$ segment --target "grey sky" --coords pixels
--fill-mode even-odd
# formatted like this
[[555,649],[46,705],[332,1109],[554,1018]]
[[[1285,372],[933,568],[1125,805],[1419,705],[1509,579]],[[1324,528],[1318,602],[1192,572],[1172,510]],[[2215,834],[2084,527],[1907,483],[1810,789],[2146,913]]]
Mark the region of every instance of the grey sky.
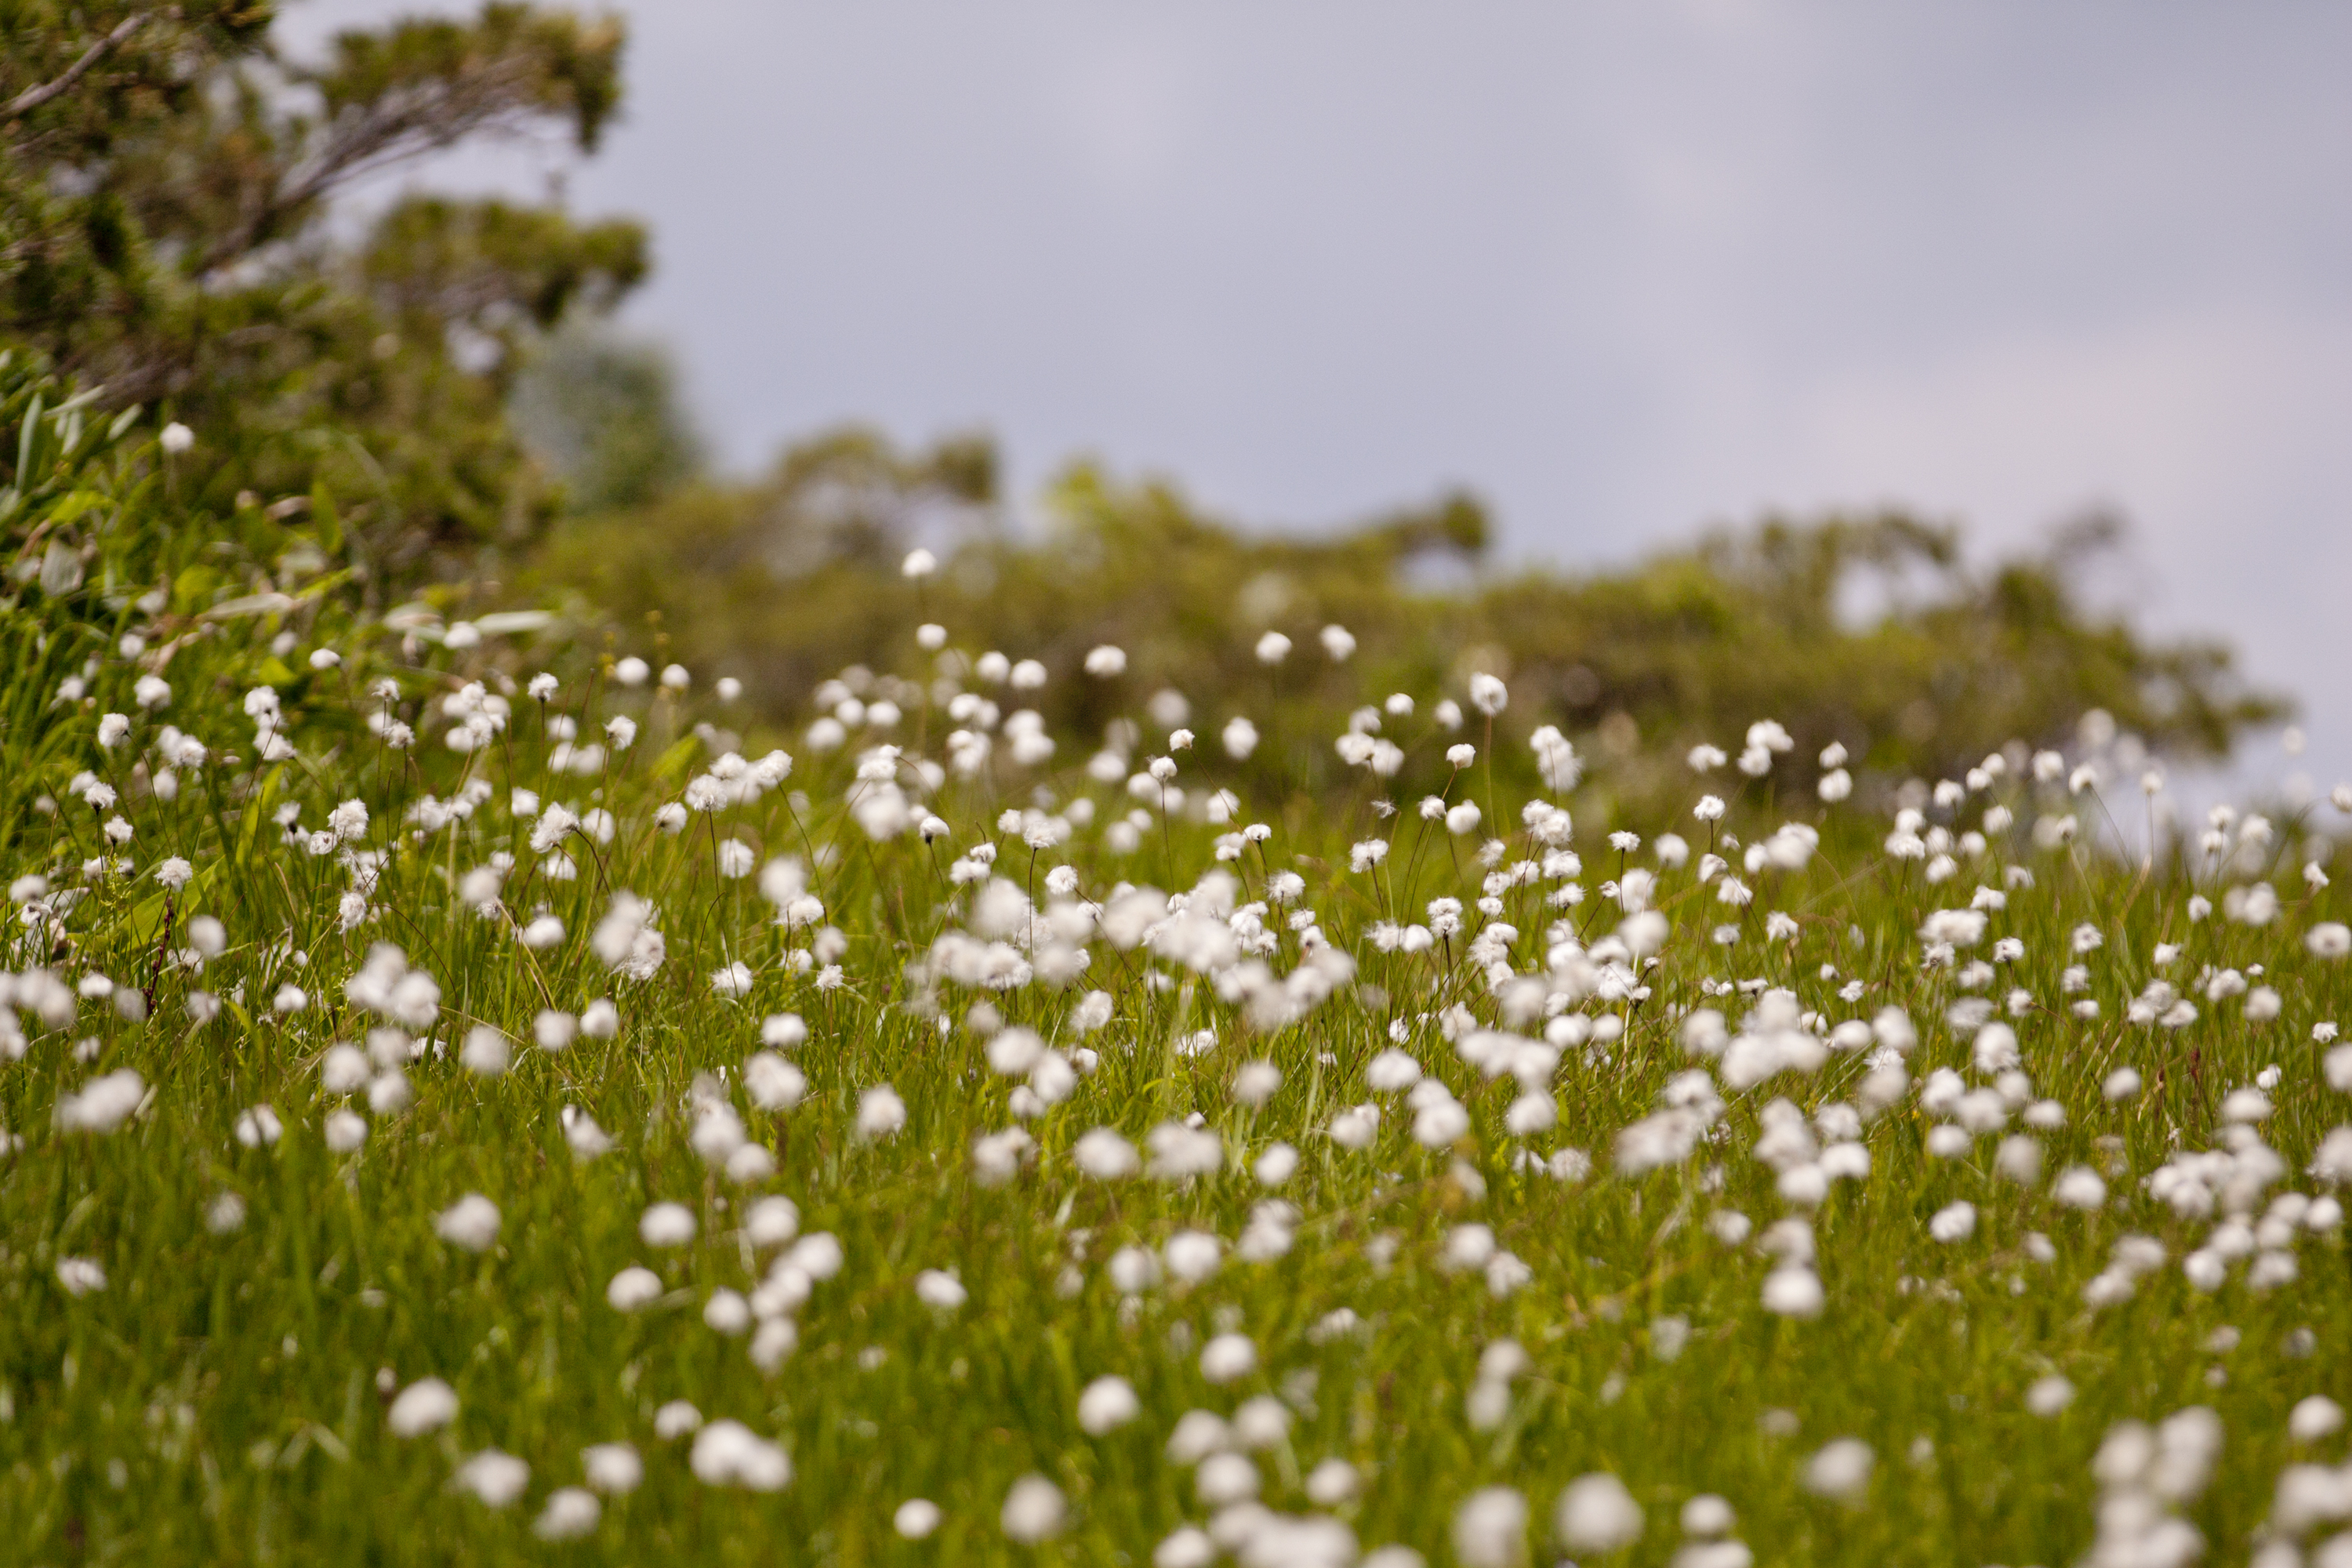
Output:
[[[1321,525],[1465,482],[1496,503],[1510,554],[1577,565],[1622,559],[1717,521],[1888,500],[1966,521],[1983,547],[2020,540],[2086,502],[2115,504],[2137,526],[2134,600],[2155,625],[2218,630],[2305,700],[2321,784],[2352,770],[2351,644],[2337,610],[2352,565],[2352,9],[2332,5],[1558,4],[811,4],[674,0],[632,5],[628,121],[569,184],[580,210],[636,212],[655,226],[659,271],[629,318],[677,345],[701,418],[730,464],[753,467],[787,437],[848,416],[915,438],[980,425],[996,431],[1025,487],[1078,451],[1178,476],[1205,502],[1251,522]],[[297,37],[404,7],[329,0],[294,12]],[[536,181],[522,157],[469,163],[466,180]]]

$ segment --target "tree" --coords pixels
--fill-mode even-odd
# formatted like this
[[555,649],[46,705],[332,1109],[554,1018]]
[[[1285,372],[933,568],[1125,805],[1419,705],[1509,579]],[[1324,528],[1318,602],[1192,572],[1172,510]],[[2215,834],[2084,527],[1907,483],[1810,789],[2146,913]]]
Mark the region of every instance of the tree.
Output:
[[307,493],[319,481],[345,500],[344,521],[365,571],[385,588],[495,542],[528,537],[551,514],[554,487],[516,438],[504,407],[519,350],[574,310],[606,309],[647,271],[647,237],[635,222],[579,223],[558,207],[414,196],[395,202],[355,241],[340,241],[325,222],[335,198],[362,179],[482,138],[555,138],[592,153],[619,104],[621,25],[499,2],[468,21],[411,19],[339,36],[321,63],[289,61],[270,40],[271,7],[258,0],[207,0],[176,5],[1,0],[9,47],[0,55],[0,337],[30,349],[112,407],[153,405],[199,431],[189,482],[224,511],[241,491]]
[[518,428],[531,449],[548,462],[562,481],[570,509],[593,513],[647,505],[673,493],[700,472],[701,444],[681,405],[675,366],[658,344],[624,338],[595,323],[569,324],[532,353],[515,385],[512,405]]

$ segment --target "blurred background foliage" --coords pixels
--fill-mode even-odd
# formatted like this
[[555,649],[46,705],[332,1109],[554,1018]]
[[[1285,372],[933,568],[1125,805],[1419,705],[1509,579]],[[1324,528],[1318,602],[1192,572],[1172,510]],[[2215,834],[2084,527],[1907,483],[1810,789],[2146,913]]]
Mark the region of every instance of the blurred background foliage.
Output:
[[107,408],[142,405],[204,433],[187,478],[225,511],[241,491],[270,500],[325,482],[341,499],[364,578],[388,593],[421,574],[468,571],[483,550],[511,551],[543,529],[558,504],[555,485],[518,437],[504,410],[519,359],[566,314],[604,311],[646,274],[648,237],[634,221],[579,221],[556,205],[409,195],[356,215],[336,199],[422,157],[480,140],[541,139],[593,152],[618,106],[624,32],[615,21],[495,3],[469,21],[413,19],[337,37],[323,61],[288,60],[273,45],[267,0],[198,0],[173,5],[57,0],[0,0],[0,335],[99,395]]
[[[1976,567],[1964,557],[1958,529],[1895,512],[1764,521],[1621,569],[1580,574],[1491,562],[1492,521],[1475,497],[1458,493],[1322,533],[1281,533],[1211,516],[1166,479],[1125,480],[1087,461],[1069,466],[1047,489],[1038,526],[1013,527],[987,441],[965,436],[912,451],[852,426],[794,447],[759,482],[691,481],[646,504],[567,517],[553,529],[527,577],[532,591],[634,646],[653,626],[669,658],[744,680],[750,699],[774,718],[809,718],[808,693],[847,666],[898,670],[921,621],[948,625],[958,643],[1074,671],[1098,643],[1127,651],[1122,677],[1048,688],[1049,719],[1098,733],[1163,686],[1186,694],[1203,738],[1244,712],[1274,739],[1256,765],[1297,785],[1328,786],[1343,770],[1328,742],[1367,693],[1462,691],[1476,669],[1509,678],[1509,733],[1556,721],[1588,753],[1655,759],[1703,740],[1736,750],[1748,723],[1769,715],[1790,727],[1800,760],[1837,740],[1874,773],[1933,777],[1955,773],[2009,740],[2055,743],[2092,708],[2174,756],[2218,756],[2242,730],[2283,714],[2279,700],[2242,687],[2221,644],[2154,639],[2085,603],[2085,574],[2120,531],[2104,517],[2058,529],[2042,550]],[[918,584],[898,565],[918,545],[939,552],[942,570]],[[1360,644],[1344,667],[1328,658],[1318,637],[1336,623]],[[1267,629],[1293,638],[1290,658],[1271,669],[1253,651]]]
[[[499,199],[348,199],[373,176],[478,139],[540,138],[591,153],[619,108],[624,32],[617,20],[495,3],[469,20],[408,20],[338,37],[323,62],[282,58],[260,0],[162,5],[0,0],[0,331],[20,400],[81,398],[92,420],[134,405],[193,426],[197,443],[170,462],[170,515],[237,540],[236,566],[196,585],[222,600],[289,591],[314,559],[352,602],[381,612],[420,594],[451,615],[545,603],[629,649],[741,678],[757,717],[802,723],[817,683],[847,668],[914,676],[913,627],[941,621],[967,653],[986,647],[1070,672],[1097,643],[1128,651],[1120,678],[1051,685],[1052,719],[1101,732],[1165,687],[1184,692],[1205,742],[1235,712],[1265,730],[1257,783],[1318,790],[1341,773],[1330,742],[1366,691],[1460,692],[1476,668],[1509,677],[1508,734],[1557,721],[1586,752],[1655,767],[1675,742],[1738,745],[1751,720],[1776,717],[1796,735],[1792,769],[1835,739],[1881,777],[1948,775],[2007,741],[2053,742],[2095,707],[2164,753],[2211,757],[2285,706],[2242,683],[2221,644],[2157,637],[2092,604],[2085,574],[2119,531],[2099,518],[2059,529],[2040,551],[1976,564],[1952,525],[1896,512],[1766,520],[1625,567],[1576,574],[1493,559],[1494,520],[1462,492],[1332,529],[1286,533],[1213,515],[1174,483],[1073,463],[1018,522],[991,440],[972,433],[911,448],[853,426],[793,446],[758,479],[713,475],[661,348],[617,334],[608,316],[653,263],[641,226]],[[5,522],[17,570],[80,530],[19,507]],[[1318,644],[1325,625],[1345,626],[1360,645],[1343,669]],[[1251,651],[1266,629],[1291,636],[1297,650],[1271,669]],[[911,547],[937,552],[940,573],[911,584],[898,567]]]

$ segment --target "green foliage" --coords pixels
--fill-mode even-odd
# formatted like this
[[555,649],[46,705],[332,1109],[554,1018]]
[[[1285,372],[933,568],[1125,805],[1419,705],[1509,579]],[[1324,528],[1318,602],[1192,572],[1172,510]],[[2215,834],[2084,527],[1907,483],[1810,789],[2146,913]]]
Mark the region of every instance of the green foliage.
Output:
[[[1065,684],[1045,700],[1054,723],[1097,734],[1119,702],[1165,683],[1207,703],[1194,720],[1204,735],[1240,712],[1289,743],[1268,748],[1294,788],[1327,788],[1342,772],[1328,745],[1362,684],[1409,690],[1486,669],[1508,675],[1519,700],[1591,749],[1652,759],[1620,777],[1629,793],[1674,783],[1673,752],[1700,740],[1732,746],[1756,716],[1779,717],[1797,738],[1796,758],[1839,741],[1869,770],[1888,776],[1954,774],[2010,740],[2053,743],[2095,707],[2172,754],[2220,755],[2242,730],[2284,712],[2282,699],[2243,688],[2218,644],[2158,641],[2084,606],[2081,573],[2107,534],[2064,534],[2045,552],[1970,566],[1954,529],[1895,514],[1770,521],[1612,573],[1483,569],[1489,526],[1475,499],[1457,495],[1327,536],[1286,536],[1240,529],[1202,513],[1167,482],[1126,483],[1081,463],[1048,496],[1049,527],[1033,540],[1003,526],[985,447],[965,439],[912,454],[854,430],[795,449],[761,485],[697,489],[640,511],[571,521],[550,539],[535,580],[626,627],[656,616],[677,655],[737,672],[772,715],[789,716],[818,679],[853,663],[874,665],[927,618],[1065,672],[1105,642],[1130,656],[1121,681]],[[897,571],[903,552],[921,541],[950,556],[938,578],[911,588]],[[1336,622],[1364,646],[1357,664],[1336,666],[1317,646],[1318,628]],[[1290,635],[1298,650],[1271,671],[1251,651],[1268,628]]]
[[593,514],[647,505],[676,492],[701,469],[700,444],[680,407],[675,366],[656,345],[625,339],[587,323],[578,323],[551,338],[534,351],[514,389],[513,411],[517,427],[532,448],[545,458],[563,482],[567,502],[575,511]]
[[487,545],[521,541],[544,522],[557,499],[508,426],[502,408],[517,353],[571,309],[601,310],[646,274],[646,234],[627,220],[580,223],[556,208],[413,196],[397,203],[352,245],[338,243],[325,221],[334,196],[357,180],[473,140],[558,135],[592,151],[619,102],[620,25],[497,3],[468,22],[415,18],[340,36],[321,65],[286,61],[269,40],[270,7],[249,0],[173,8],[10,0],[0,70],[0,341],[23,344],[100,394],[107,408],[153,405],[203,433],[184,479],[226,512],[240,491],[302,495],[321,481],[341,500],[365,572],[388,593],[424,573],[450,571]]
[[[41,799],[58,784],[47,764],[84,752],[92,719],[91,676],[103,665],[166,682],[170,710],[184,727],[225,734],[244,725],[237,701],[253,684],[284,685],[299,706],[316,675],[286,660],[290,628],[344,637],[357,616],[356,554],[326,488],[270,508],[245,505],[225,514],[189,496],[180,460],[163,453],[134,408],[109,413],[91,388],[73,393],[19,351],[0,353],[0,855],[15,851],[42,823]],[[124,636],[138,637],[138,652],[126,658]]]

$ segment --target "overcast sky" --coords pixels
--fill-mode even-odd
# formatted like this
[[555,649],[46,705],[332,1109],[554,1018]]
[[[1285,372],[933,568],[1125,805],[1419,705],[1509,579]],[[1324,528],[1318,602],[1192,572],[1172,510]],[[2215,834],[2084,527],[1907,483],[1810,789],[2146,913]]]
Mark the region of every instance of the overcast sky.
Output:
[[[1508,555],[1580,566],[1622,560],[1725,520],[1892,501],[1966,522],[1982,554],[2092,503],[2120,509],[2137,531],[2123,587],[2153,625],[2226,635],[2259,677],[2302,696],[2322,785],[2352,770],[2352,641],[2340,613],[2352,563],[2352,6],[2314,4],[1056,4],[666,0],[632,5],[626,123],[568,180],[574,206],[650,220],[659,270],[626,318],[676,347],[700,420],[730,467],[755,468],[788,437],[846,417],[875,421],[907,440],[985,426],[1027,489],[1075,453],[1174,475],[1208,505],[1253,523],[1322,526],[1465,483],[1495,504]],[[374,0],[314,0],[289,15],[291,38],[410,8]],[[518,156],[431,174],[536,187],[549,161]]]

